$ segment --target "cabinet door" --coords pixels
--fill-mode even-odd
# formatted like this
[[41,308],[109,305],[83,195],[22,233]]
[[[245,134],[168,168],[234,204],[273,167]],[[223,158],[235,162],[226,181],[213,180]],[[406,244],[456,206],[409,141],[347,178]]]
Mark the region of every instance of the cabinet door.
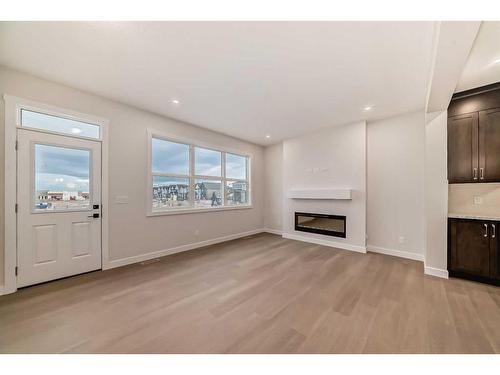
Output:
[[478,178],[478,112],[462,115],[448,118],[448,179],[450,183],[471,182],[476,182]]
[[475,220],[452,220],[450,224],[450,241],[451,259],[450,270],[464,272],[469,274],[486,277],[490,277],[490,235],[491,227],[489,223]]
[[500,108],[496,109],[488,110],[479,112],[479,182],[500,182]]

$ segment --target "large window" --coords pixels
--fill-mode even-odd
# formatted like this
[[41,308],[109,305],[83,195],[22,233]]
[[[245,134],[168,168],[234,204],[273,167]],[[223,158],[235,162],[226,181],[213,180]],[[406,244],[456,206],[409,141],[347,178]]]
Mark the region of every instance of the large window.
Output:
[[232,208],[250,206],[249,156],[227,152],[186,143],[182,143],[152,135],[150,140],[151,144],[151,171],[152,199],[150,208],[152,213],[159,213],[167,211],[180,211],[187,210]]

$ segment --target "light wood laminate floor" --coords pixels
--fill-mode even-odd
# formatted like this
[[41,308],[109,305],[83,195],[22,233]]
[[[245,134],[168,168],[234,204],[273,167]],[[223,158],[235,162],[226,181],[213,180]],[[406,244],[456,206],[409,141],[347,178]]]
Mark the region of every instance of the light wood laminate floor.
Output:
[[500,288],[457,279],[445,280],[424,275],[422,263],[373,253],[362,254],[284,239],[269,233],[253,236],[166,257],[155,263],[133,265],[103,272],[95,272],[24,289],[14,294],[0,297],[0,352],[139,353],[480,353],[500,352]]

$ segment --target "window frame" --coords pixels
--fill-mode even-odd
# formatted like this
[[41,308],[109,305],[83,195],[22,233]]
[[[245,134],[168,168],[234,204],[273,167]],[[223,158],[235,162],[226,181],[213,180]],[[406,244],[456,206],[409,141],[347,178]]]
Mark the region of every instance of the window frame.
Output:
[[[227,210],[248,209],[253,208],[252,201],[251,174],[251,166],[253,155],[236,150],[205,143],[164,133],[164,132],[148,129],[147,134],[148,167],[147,174],[147,216],[155,216],[179,214],[222,211]],[[184,144],[189,146],[189,176],[174,174],[158,173],[154,173],[152,169],[152,142],[153,138],[176,143]],[[178,177],[189,179],[189,206],[185,207],[174,207],[158,209],[153,209],[153,176]],[[195,190],[194,192],[195,181],[201,179],[221,182],[221,191],[222,205],[214,207],[200,207],[195,205]],[[221,153],[221,176],[208,176],[195,174],[195,147],[216,151]],[[239,181],[246,182],[248,187],[248,200],[247,204],[235,205],[227,205],[226,184],[229,181]],[[226,180],[226,153],[244,157],[246,158],[246,180],[230,178]]]

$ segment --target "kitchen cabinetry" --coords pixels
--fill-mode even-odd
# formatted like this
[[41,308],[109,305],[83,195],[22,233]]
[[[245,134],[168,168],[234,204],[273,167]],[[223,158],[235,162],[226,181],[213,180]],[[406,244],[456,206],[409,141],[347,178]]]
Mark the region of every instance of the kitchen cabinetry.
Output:
[[451,276],[459,277],[496,284],[500,284],[500,266],[498,233],[499,225],[499,221],[487,220],[465,219],[449,218],[448,229],[448,270]]
[[500,84],[489,86],[483,91],[476,89],[456,94],[452,100],[448,112],[448,183],[493,182],[500,182]]

